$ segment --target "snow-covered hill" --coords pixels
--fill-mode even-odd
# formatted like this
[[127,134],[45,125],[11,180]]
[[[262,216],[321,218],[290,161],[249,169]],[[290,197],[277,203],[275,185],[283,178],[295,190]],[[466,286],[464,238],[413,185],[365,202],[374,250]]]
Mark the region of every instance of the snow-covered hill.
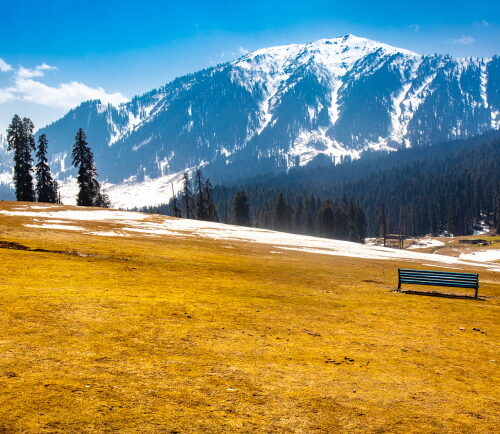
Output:
[[233,61],[181,77],[117,107],[94,101],[85,102],[54,123],[40,131],[48,135],[54,169],[62,179],[71,176],[70,150],[77,128],[84,128],[94,152],[101,177],[114,184],[128,180],[126,185],[177,173],[187,168],[203,165],[215,182],[266,172],[277,172],[298,165],[305,165],[320,154],[337,161],[344,156],[358,157],[365,149],[396,149],[403,146],[420,146],[500,128],[500,59],[456,59],[449,56],[424,56],[378,42],[350,35],[340,37],[312,42],[260,49]]
[[[498,250],[489,250],[476,258],[474,255],[455,257],[417,252],[337,240],[225,224],[186,219],[180,219],[159,215],[104,209],[100,210],[83,207],[70,207],[57,205],[15,204],[12,208],[7,202],[7,206],[0,210],[0,215],[14,218],[26,227],[41,230],[77,231],[92,236],[121,237],[172,237],[185,238],[196,237],[242,243],[255,243],[269,246],[272,254],[285,253],[289,250],[316,254],[380,260],[391,260],[419,262],[428,266],[436,266],[485,268],[494,271],[500,271],[500,265],[494,262],[498,256]],[[96,231],[96,222],[101,226]]]

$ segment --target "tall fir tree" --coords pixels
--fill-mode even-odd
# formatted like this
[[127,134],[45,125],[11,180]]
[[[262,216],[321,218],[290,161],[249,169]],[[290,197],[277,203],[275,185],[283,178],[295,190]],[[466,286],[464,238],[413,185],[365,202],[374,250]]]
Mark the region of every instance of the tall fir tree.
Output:
[[248,198],[244,190],[239,190],[236,194],[233,201],[233,209],[232,216],[234,224],[242,226],[249,226],[250,222],[249,207]]
[[207,212],[205,196],[203,176],[200,167],[195,172],[194,180],[195,194],[195,213],[196,219],[201,220],[207,220]]
[[203,191],[206,204],[206,220],[211,221],[218,222],[219,218],[215,204],[213,200],[213,193],[212,186],[210,181],[211,180],[207,178],[203,186]]
[[299,197],[293,217],[293,222],[294,232],[298,233],[302,233],[303,227],[303,217],[304,209],[302,197]]
[[320,209],[318,216],[318,220],[319,232],[322,237],[329,238],[334,238],[335,234],[335,218],[333,206],[332,201],[328,200],[323,203]]
[[498,196],[496,202],[496,210],[495,214],[496,226],[496,233],[500,235],[500,196]]
[[284,198],[283,193],[280,193],[275,203],[274,208],[274,226],[276,230],[283,231],[287,230],[288,224],[288,205]]
[[379,236],[383,238],[384,242],[384,247],[386,243],[387,227],[387,221],[385,209],[385,203],[382,203],[380,207],[379,218],[378,216],[379,228]]
[[183,200],[184,200],[186,219],[190,219],[194,217],[192,209],[192,198],[191,183],[189,178],[189,174],[186,172],[184,172],[183,177]]
[[172,207],[172,216],[177,218],[181,218],[182,216],[181,210],[178,208],[177,203],[176,196],[174,192],[173,185],[171,185],[172,189],[172,202],[173,200]]
[[33,182],[32,153],[35,149],[35,141],[33,135],[34,126],[30,119],[26,118],[22,119],[16,114],[13,118],[11,123],[7,131],[8,151],[14,151],[14,174],[13,178],[16,192],[16,197],[18,201],[26,201],[31,202],[35,201],[35,192],[33,186]]
[[72,163],[78,170],[77,180],[79,187],[79,191],[77,197],[77,205],[82,206],[94,206],[107,208],[111,206],[108,196],[101,192],[100,184],[97,179],[97,171],[95,165],[93,153],[86,140],[85,132],[80,127],[75,137],[75,142],[73,146],[72,157]]
[[35,174],[37,183],[36,188],[37,198],[38,202],[56,203],[58,198],[58,188],[57,183],[53,178],[48,164],[47,153],[48,141],[45,134],[41,134],[38,139],[38,146],[36,156],[38,161]]

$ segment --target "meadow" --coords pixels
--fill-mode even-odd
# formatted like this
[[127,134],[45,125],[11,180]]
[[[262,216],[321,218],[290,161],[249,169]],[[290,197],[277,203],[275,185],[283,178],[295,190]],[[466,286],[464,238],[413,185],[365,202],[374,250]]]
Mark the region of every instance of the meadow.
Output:
[[[0,432],[169,432],[173,433],[200,432],[454,432],[475,433],[496,432],[499,422],[499,273],[486,267],[473,268],[453,264],[453,269],[480,273],[480,300],[414,295],[395,292],[398,268],[429,268],[423,261],[354,258],[288,250],[245,241],[132,233],[127,236],[99,236],[80,231],[36,227],[36,217],[0,215]],[[120,224],[108,221],[84,221],[85,229],[114,232]],[[0,210],[11,210],[23,204],[0,202]],[[444,288],[440,292],[462,294],[471,292]]]

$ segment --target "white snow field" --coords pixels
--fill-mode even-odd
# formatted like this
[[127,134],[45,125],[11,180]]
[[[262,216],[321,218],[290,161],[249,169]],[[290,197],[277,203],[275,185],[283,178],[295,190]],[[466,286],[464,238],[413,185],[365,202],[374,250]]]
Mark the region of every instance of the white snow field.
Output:
[[[431,254],[382,247],[337,240],[285,233],[262,229],[185,219],[179,219],[157,215],[126,211],[86,208],[75,210],[68,210],[56,205],[51,207],[52,211],[42,210],[35,206],[23,205],[11,211],[0,209],[0,214],[14,218],[25,217],[33,219],[37,224],[27,221],[24,226],[42,229],[82,231],[90,236],[134,236],[132,235],[190,237],[195,236],[218,240],[250,242],[269,245],[274,253],[277,249],[299,251],[317,254],[384,260],[411,260],[427,264],[432,263],[437,266],[456,265],[474,267],[483,267],[500,272],[500,265],[490,262],[500,259],[498,250],[489,250],[473,254],[463,255],[459,258],[450,256]],[[85,223],[90,221],[113,225],[110,230],[97,231],[85,228]],[[64,221],[72,225],[59,224]]]
[[483,261],[487,262],[492,261],[500,261],[500,249],[490,249],[488,250],[484,250],[471,253],[461,254],[459,259],[478,261]]

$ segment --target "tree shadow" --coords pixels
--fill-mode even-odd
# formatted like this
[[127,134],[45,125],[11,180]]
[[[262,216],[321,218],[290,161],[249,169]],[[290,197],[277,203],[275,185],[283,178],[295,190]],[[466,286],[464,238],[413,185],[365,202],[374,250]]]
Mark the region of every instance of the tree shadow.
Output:
[[477,298],[472,295],[466,295],[452,294],[433,291],[428,291],[406,290],[399,290],[397,289],[392,292],[398,292],[406,294],[427,296],[436,297],[456,299],[477,300],[481,301],[485,301],[486,297],[477,296]]

